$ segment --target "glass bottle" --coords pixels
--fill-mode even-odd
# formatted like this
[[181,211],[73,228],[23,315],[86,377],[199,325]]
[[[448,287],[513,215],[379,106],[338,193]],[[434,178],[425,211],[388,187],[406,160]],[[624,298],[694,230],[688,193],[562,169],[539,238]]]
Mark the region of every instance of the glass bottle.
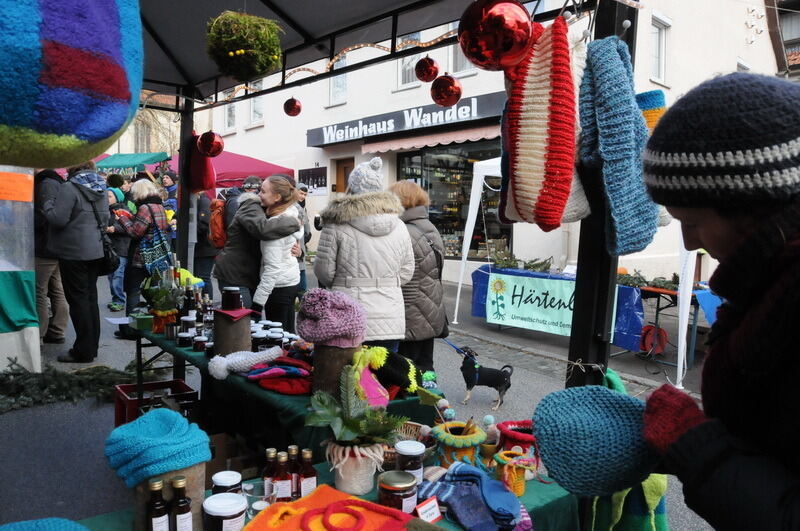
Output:
[[194,291],[195,320],[196,322],[196,333],[199,335],[203,335],[204,329],[204,316],[202,299],[200,290],[198,289]]
[[291,475],[292,485],[292,499],[295,500],[300,497],[300,472],[299,451],[299,447],[295,445],[290,445],[288,448],[288,470]]
[[264,485],[264,495],[266,501],[270,501],[270,498],[273,492],[273,482],[277,466],[277,452],[275,448],[268,448],[266,451],[266,464],[262,472],[262,478]]
[[163,498],[162,490],[163,488],[163,481],[160,479],[152,479],[148,482],[150,494],[150,498],[146,508],[146,519],[148,531],[169,531],[169,520],[167,506]]
[[300,497],[305,497],[314,491],[317,486],[317,473],[313,465],[313,453],[311,449],[306,448],[302,450],[302,461],[300,473]]
[[192,531],[193,525],[191,507],[191,499],[186,496],[186,477],[182,476],[176,476],[171,479],[171,483],[173,490],[173,498],[170,505],[170,513],[171,527],[173,531]]
[[286,452],[277,452],[277,465],[275,474],[273,478],[273,490],[276,502],[288,502],[292,500],[292,478],[288,468],[288,456]]

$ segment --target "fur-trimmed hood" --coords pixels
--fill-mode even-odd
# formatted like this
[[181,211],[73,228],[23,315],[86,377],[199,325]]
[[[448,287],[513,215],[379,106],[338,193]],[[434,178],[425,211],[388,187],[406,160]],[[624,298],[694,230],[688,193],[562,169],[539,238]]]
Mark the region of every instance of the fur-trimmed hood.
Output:
[[243,192],[238,195],[236,199],[240,206],[244,201],[250,200],[254,200],[260,202],[260,198],[258,194],[250,192]]
[[346,195],[331,202],[321,215],[324,224],[348,224],[360,231],[374,236],[385,235],[392,231],[398,223],[402,223],[398,217],[404,210],[398,197],[390,192],[375,192],[370,193]]

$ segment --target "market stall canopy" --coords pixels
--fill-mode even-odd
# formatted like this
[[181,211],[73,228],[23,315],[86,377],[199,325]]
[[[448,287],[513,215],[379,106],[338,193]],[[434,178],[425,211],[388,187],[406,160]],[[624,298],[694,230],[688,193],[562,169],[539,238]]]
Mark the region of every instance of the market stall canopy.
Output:
[[170,159],[166,152],[156,152],[154,153],[141,153],[115,154],[107,157],[97,163],[97,168],[102,170],[115,169],[131,169],[137,171],[143,170],[145,164],[151,164]]
[[[241,186],[247,176],[253,175],[265,178],[276,173],[280,173],[294,176],[294,170],[278,165],[251,157],[226,151],[212,159],[216,175],[216,188],[225,188]],[[170,166],[174,169],[180,168],[179,155],[175,154],[170,160]]]
[[162,92],[169,86],[196,86],[202,98],[239,84],[235,79],[220,76],[218,68],[206,53],[206,24],[226,10],[240,11],[274,20],[285,30],[281,37],[281,45],[286,55],[286,67],[290,69],[321,59],[327,59],[346,46],[361,43],[375,43],[392,38],[392,15],[398,13],[396,35],[401,35],[422,30],[459,19],[468,2],[463,0],[347,0],[264,0],[247,2],[224,0],[140,0],[145,56],[144,89]]

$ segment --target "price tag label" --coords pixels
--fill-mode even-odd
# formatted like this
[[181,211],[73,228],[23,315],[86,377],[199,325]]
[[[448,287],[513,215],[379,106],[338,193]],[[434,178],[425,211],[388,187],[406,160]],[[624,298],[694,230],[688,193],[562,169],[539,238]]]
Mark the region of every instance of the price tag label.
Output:
[[416,506],[416,511],[419,518],[429,523],[434,523],[442,519],[442,514],[441,514],[436,496],[432,496]]

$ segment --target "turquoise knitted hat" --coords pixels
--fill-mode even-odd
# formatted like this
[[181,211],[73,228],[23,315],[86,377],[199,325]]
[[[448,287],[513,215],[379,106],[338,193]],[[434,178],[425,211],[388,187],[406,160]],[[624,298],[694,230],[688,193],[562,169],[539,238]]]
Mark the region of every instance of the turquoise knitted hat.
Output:
[[179,414],[169,409],[160,408],[152,410],[134,421],[118,427],[112,431],[105,443],[105,454],[110,465],[125,482],[128,487],[132,487],[153,476],[185,468],[211,459],[209,438],[195,423],[191,424]]
[[601,386],[585,386],[565,389],[545,396],[538,405],[533,416],[534,434],[538,443],[542,460],[551,476],[566,490],[579,496],[605,496],[641,483],[653,470],[658,457],[646,444],[642,434],[645,402]]
[[11,523],[4,525],[0,525],[0,531],[88,531],[88,528],[80,524],[61,518],[44,518],[46,519],[31,520]]

